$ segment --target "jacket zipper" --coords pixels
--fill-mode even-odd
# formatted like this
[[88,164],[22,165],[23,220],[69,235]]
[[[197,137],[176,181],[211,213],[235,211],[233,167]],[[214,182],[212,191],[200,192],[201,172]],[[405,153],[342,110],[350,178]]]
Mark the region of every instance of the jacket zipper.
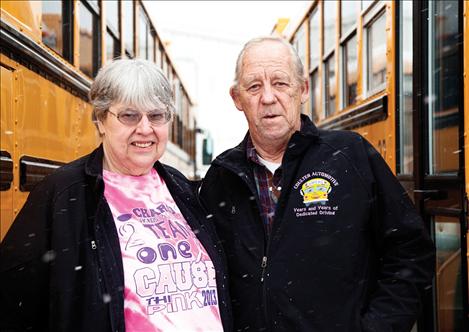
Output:
[[265,270],[267,265],[267,256],[263,256],[261,266],[262,270],[261,275],[261,281],[263,284],[265,274]]
[[[263,227],[264,233],[264,251],[263,256],[261,262],[261,276],[260,281],[262,286],[262,290],[261,299],[263,308],[264,316],[264,323],[267,325],[269,321],[269,317],[267,307],[267,292],[265,280],[265,275],[267,266],[268,258],[268,254],[270,245],[271,233],[270,236],[267,230],[267,225],[264,224],[264,219],[263,221],[261,217],[260,223],[261,222]],[[257,191],[253,189],[249,183],[247,174],[244,174],[244,176],[241,176],[255,198],[257,211],[259,216],[261,211],[260,207],[261,205],[259,201],[259,197]]]
[[[262,285],[262,303],[264,314],[264,321],[266,325],[269,321],[268,317],[267,304],[267,293],[265,281],[265,273],[267,266],[269,246],[270,246],[270,237],[267,232],[266,227],[263,220],[260,220],[263,226],[264,234],[264,253],[261,262],[261,276],[260,281]],[[260,204],[258,195],[256,190],[254,190],[248,180],[248,175],[246,174],[240,175],[236,170],[219,163],[215,162],[215,163],[222,167],[227,169],[234,173],[244,181],[255,198],[257,211],[260,216]],[[203,185],[203,181],[201,185]]]

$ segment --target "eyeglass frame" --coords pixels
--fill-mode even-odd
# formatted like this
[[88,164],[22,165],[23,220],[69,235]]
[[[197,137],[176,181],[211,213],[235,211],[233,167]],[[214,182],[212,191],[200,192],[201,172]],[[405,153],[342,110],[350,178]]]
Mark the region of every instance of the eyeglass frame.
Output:
[[159,127],[164,125],[171,121],[173,116],[172,117],[172,112],[168,110],[161,112],[157,112],[160,114],[165,114],[164,122],[160,123],[156,123],[152,121],[148,118],[148,114],[149,112],[153,112],[155,111],[144,112],[137,110],[133,110],[131,111],[137,113],[140,115],[138,120],[139,121],[134,124],[128,123],[123,122],[121,119],[121,113],[122,113],[128,110],[129,109],[127,109],[116,114],[108,109],[105,111],[115,116],[119,122],[129,127],[136,126],[140,123],[144,115],[144,113],[147,117],[147,118],[151,125]]

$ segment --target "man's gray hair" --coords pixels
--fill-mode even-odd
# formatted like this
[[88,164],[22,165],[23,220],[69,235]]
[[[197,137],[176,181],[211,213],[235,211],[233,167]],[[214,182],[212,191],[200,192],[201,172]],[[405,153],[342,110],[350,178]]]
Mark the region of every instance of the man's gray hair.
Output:
[[114,103],[123,103],[127,105],[131,105],[141,110],[164,109],[174,113],[173,96],[171,86],[169,82],[159,67],[154,63],[147,60],[139,59],[118,59],[101,68],[92,85],[89,94],[89,98],[93,108],[92,119],[94,123],[98,120],[103,120],[106,116],[106,112]]
[[285,46],[288,50],[290,54],[292,63],[296,74],[296,79],[298,83],[302,83],[304,80],[305,71],[301,60],[292,44],[291,44],[283,38],[272,36],[265,36],[251,39],[246,43],[238,56],[236,64],[235,72],[234,87],[237,88],[239,83],[244,57],[247,51],[252,47],[260,44],[266,42],[277,42]]

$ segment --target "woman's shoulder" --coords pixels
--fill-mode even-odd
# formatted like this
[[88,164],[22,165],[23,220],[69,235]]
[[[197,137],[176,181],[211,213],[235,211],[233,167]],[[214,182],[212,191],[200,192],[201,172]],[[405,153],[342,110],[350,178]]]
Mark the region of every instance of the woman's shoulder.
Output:
[[86,177],[85,167],[89,156],[85,156],[64,165],[58,168],[53,172],[45,177],[42,181],[37,184],[33,191],[46,191],[54,196],[67,190],[74,186],[83,187]]

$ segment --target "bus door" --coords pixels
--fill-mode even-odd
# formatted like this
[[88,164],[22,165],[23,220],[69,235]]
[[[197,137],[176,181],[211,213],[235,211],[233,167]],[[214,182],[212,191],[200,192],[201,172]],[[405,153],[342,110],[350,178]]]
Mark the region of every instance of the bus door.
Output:
[[427,296],[423,315],[418,324],[418,332],[456,332],[469,331],[468,318],[468,301],[467,244],[466,239],[467,229],[464,167],[463,68],[462,38],[463,1],[442,1],[414,2],[415,19],[413,33],[415,43],[413,60],[414,70],[414,97],[415,113],[413,117],[414,147],[414,194],[415,202],[431,233],[436,247],[436,271],[432,293]]

